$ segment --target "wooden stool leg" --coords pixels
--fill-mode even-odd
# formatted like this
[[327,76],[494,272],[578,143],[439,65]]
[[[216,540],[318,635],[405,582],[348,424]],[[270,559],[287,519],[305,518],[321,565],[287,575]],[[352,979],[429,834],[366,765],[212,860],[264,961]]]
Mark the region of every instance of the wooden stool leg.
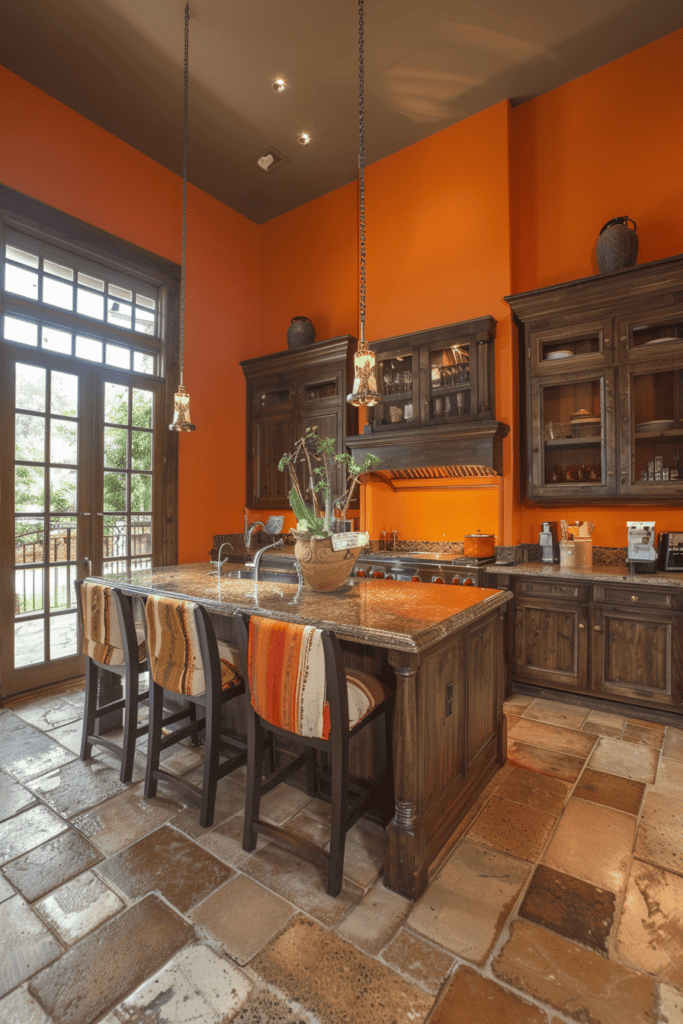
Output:
[[194,703],[190,703],[189,713],[190,715],[190,721],[193,723],[194,727],[191,734],[193,746],[200,746],[199,729],[197,725],[197,707]]
[[160,760],[162,733],[163,701],[163,689],[150,678],[149,699],[149,714],[148,745],[144,793],[145,797],[152,798],[156,796],[158,782],[153,773],[158,769]]
[[[205,737],[205,751],[201,807],[200,812],[200,826],[209,827],[213,824],[215,809],[216,792],[218,779],[220,730],[221,721],[220,704],[216,705],[207,694]],[[193,710],[196,705],[192,704]]]
[[341,892],[348,814],[348,733],[341,738],[340,742],[334,744],[332,754],[332,777],[331,832],[327,891],[330,896],[336,896]]
[[124,710],[124,729],[120,777],[120,781],[124,783],[130,782],[132,778],[136,739],[138,712],[139,675],[136,667],[131,669],[126,678],[125,685],[126,704]]
[[251,852],[257,847],[257,833],[253,826],[253,822],[259,818],[261,793],[261,783],[263,767],[264,733],[260,720],[250,705],[247,710],[248,724],[247,777],[247,785],[245,805],[245,817],[243,839],[243,850]]
[[84,711],[82,740],[80,758],[85,761],[92,757],[92,745],[87,738],[95,734],[95,713],[97,709],[97,698],[98,676],[97,668],[90,658],[86,658],[86,676]]

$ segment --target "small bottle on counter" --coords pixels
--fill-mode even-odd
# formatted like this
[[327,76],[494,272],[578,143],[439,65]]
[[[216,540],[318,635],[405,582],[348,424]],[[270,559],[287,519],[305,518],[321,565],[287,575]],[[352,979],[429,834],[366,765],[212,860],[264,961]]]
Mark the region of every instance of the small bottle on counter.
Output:
[[387,538],[386,531],[382,530],[379,535],[379,551],[387,551]]
[[398,530],[394,529],[391,534],[391,550],[395,551],[398,550],[398,545],[399,539]]

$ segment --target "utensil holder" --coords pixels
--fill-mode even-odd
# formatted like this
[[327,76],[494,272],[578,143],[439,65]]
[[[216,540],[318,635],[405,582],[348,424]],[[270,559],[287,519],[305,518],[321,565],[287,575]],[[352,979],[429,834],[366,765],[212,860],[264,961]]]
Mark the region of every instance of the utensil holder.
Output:
[[560,542],[559,548],[560,554],[560,568],[571,568],[575,567],[575,541]]

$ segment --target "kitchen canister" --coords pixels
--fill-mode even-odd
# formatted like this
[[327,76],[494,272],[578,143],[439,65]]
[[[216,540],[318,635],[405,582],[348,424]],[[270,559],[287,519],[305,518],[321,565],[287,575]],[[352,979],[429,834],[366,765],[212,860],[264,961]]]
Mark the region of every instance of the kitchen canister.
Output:
[[560,567],[567,568],[571,568],[575,567],[575,540],[561,541],[559,545],[560,561]]
[[575,567],[588,568],[592,568],[593,563],[592,540],[591,536],[577,536],[574,540],[574,563]]
[[[625,216],[612,219],[603,226],[595,245],[596,259],[600,273],[607,273],[633,266],[636,262],[638,251],[638,237],[636,233],[637,225],[631,218]],[[634,226],[629,228],[629,223]]]

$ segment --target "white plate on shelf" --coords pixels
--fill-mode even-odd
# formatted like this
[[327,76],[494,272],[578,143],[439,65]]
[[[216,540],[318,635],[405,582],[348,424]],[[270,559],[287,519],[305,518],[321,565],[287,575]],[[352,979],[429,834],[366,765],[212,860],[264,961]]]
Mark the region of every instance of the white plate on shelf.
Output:
[[573,357],[574,353],[568,350],[556,350],[556,351],[547,353],[544,358],[546,360],[567,359],[565,358]]
[[665,343],[670,342],[680,342],[682,339],[676,336],[668,336],[666,337],[660,337],[652,339],[648,342],[644,343],[642,347],[645,347],[657,344]]
[[657,421],[649,421],[636,424],[635,429],[636,432],[644,432],[665,431],[673,428],[675,424],[675,420],[661,420]]

